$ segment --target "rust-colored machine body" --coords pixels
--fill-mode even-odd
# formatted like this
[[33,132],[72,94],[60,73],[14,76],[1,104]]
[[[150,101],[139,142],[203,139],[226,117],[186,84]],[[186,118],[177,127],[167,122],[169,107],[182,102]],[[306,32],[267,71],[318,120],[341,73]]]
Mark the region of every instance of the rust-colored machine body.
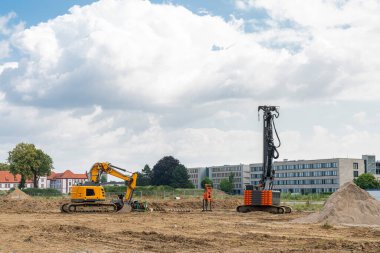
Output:
[[203,197],[203,210],[201,211],[212,211],[212,185],[210,184],[205,184],[205,187]]
[[[279,153],[277,149],[281,143],[276,130],[274,122],[274,118],[279,118],[279,107],[275,106],[258,106],[258,112],[263,111],[263,159],[262,176],[258,185],[246,185],[246,188],[244,192],[244,205],[236,207],[238,212],[263,211],[280,214],[283,213],[290,213],[292,208],[280,205],[280,191],[273,190],[273,185],[275,172],[273,168],[273,159],[277,159],[279,157]],[[278,140],[278,145],[274,145],[273,131],[276,135]]]

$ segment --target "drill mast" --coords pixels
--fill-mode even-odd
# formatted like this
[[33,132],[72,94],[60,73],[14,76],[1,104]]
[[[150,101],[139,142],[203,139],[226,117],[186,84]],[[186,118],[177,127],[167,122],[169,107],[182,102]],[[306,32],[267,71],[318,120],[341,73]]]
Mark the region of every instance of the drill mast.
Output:
[[[273,186],[274,176],[275,172],[273,168],[273,159],[277,159],[279,157],[279,153],[277,149],[281,144],[280,140],[277,133],[274,121],[274,118],[279,118],[279,110],[278,112],[279,107],[275,106],[258,106],[258,113],[263,110],[263,172],[262,177],[259,184],[259,190],[272,190]],[[275,132],[277,139],[279,144],[277,146],[274,144],[273,131]]]

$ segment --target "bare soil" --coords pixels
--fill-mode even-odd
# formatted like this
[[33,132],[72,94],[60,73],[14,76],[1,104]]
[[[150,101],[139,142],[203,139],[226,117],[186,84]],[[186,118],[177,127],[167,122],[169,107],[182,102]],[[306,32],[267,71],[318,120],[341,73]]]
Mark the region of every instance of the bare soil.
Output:
[[[97,214],[67,214],[59,212],[59,205],[65,201],[61,199],[40,199],[12,200],[0,198],[0,252],[203,252],[358,252],[379,252],[380,244],[380,227],[373,227],[323,226],[315,224],[295,224],[290,222],[296,218],[306,217],[308,213],[297,212],[286,215],[276,215],[259,212],[242,214],[235,211],[231,205],[235,205],[234,200],[225,200],[226,204],[220,203],[213,212],[201,212],[201,200],[194,200],[192,205],[190,200],[184,200],[185,206],[191,208],[191,212],[182,213],[170,212],[161,212]],[[184,207],[177,201],[170,200],[167,206]],[[159,205],[166,204],[160,200]]]

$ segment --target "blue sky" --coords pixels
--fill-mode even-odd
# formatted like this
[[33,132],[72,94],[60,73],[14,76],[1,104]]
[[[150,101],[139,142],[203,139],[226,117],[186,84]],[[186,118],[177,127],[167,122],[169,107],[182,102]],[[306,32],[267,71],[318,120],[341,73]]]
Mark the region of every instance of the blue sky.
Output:
[[[318,0],[302,1],[248,0],[192,1],[174,1],[102,0],[84,8],[95,1],[0,1],[0,125],[0,161],[5,161],[9,150],[21,141],[34,143],[52,156],[58,171],[69,168],[79,172],[96,161],[107,161],[139,170],[147,163],[152,165],[164,155],[173,155],[187,166],[203,166],[259,162],[261,158],[261,123],[257,121],[257,106],[264,104],[279,105],[281,114],[277,125],[283,145],[280,150],[281,159],[311,159],[335,157],[359,157],[363,154],[380,154],[379,143],[380,104],[378,98],[380,77],[379,34],[371,32],[380,29],[380,3],[374,0],[352,0],[337,3]],[[67,11],[74,5],[79,5],[71,12]]]
[[[97,1],[98,0],[56,0],[52,1],[46,0],[5,0],[0,2],[0,15],[5,15],[10,12],[14,12],[18,15],[18,19],[24,21],[27,27],[29,27],[67,13],[68,13],[68,9],[74,5],[84,6]],[[265,11],[261,9],[252,9],[248,11],[243,11],[237,9],[233,0],[196,0],[192,1],[178,0],[165,1],[161,0],[153,0],[152,3],[162,4],[163,3],[170,3],[183,6],[195,13],[202,13],[202,11],[206,11],[212,15],[221,16],[226,19],[230,19],[231,14],[237,18],[249,18],[262,19],[268,17]]]
[[69,8],[74,5],[78,5],[82,6],[96,1],[90,0],[53,0],[55,1],[47,0],[5,0],[0,2],[0,15],[4,15],[10,12],[14,12],[18,15],[18,19],[25,21],[27,27],[37,24],[67,13]]

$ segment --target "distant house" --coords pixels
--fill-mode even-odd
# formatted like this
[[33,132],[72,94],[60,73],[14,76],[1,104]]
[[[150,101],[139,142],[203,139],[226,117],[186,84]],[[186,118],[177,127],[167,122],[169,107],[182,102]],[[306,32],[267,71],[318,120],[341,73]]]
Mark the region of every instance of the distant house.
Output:
[[87,175],[86,173],[82,174],[76,174],[69,170],[66,170],[66,171],[62,173],[58,173],[52,172],[51,174],[47,179],[49,188],[53,188],[58,190],[65,194],[70,192],[71,187],[76,184],[80,183],[84,183],[87,179]]
[[[15,176],[11,173],[8,171],[0,171],[0,190],[9,190],[9,189],[18,187],[19,184],[21,180],[21,175],[17,174]],[[48,186],[47,178],[45,175],[44,177],[40,177],[39,184],[39,188],[47,188]],[[25,184],[25,188],[33,188],[34,184],[32,180],[26,180]]]

